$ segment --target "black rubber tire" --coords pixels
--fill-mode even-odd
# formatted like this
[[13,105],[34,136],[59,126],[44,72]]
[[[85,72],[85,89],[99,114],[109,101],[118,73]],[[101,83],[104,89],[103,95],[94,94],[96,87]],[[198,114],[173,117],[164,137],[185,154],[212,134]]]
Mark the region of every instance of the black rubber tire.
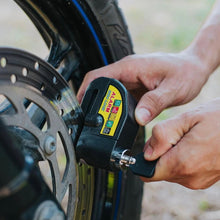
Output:
[[[93,12],[103,32],[108,43],[109,48],[111,52],[112,57],[112,61],[116,61],[128,55],[133,53],[132,44],[127,25],[120,9],[118,6],[117,1],[111,0],[87,0],[87,1]],[[136,220],[140,219],[142,198],[143,192],[143,183],[139,177],[133,175],[129,170],[123,177],[121,196],[119,211],[120,215],[118,216],[118,220]],[[134,149],[135,153],[142,151],[144,140],[145,134],[144,129],[140,129]]]
[[87,2],[91,9],[92,10],[97,22],[101,28],[105,38],[112,57],[112,61],[115,61],[120,59],[128,55],[133,53],[133,48],[132,43],[126,23],[121,10],[118,6],[117,1],[115,0],[89,0],[85,1]]

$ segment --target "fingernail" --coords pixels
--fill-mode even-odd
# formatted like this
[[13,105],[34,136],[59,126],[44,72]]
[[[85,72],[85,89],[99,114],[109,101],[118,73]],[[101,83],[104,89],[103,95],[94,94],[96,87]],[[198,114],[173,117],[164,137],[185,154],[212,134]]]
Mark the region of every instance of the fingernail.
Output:
[[136,109],[135,115],[136,113],[136,119],[139,124],[143,125],[143,126],[147,124],[147,122],[149,122],[151,118],[151,113],[145,108],[139,108],[141,109]]
[[144,154],[145,159],[150,159],[153,153],[153,149],[149,144]]

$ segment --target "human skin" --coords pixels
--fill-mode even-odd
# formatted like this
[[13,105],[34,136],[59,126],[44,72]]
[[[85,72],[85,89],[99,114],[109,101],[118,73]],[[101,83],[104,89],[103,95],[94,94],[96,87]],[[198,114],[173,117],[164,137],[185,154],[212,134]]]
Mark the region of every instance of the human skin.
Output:
[[[167,120],[157,124],[152,131],[152,136],[148,141],[146,147],[150,156],[145,158],[155,159],[160,156],[156,169],[156,173],[152,179],[141,178],[146,182],[153,181],[166,180],[166,181],[178,183],[192,189],[203,189],[210,186],[220,179],[220,119],[220,98],[219,98],[200,106],[190,111]],[[153,150],[149,148],[153,145]]]
[[[220,0],[217,0],[215,5],[210,15],[192,43],[184,50],[179,53],[173,54],[169,53],[156,53],[141,55],[131,55],[111,65],[90,72],[86,75],[77,96],[80,102],[87,87],[90,82],[96,78],[103,76],[115,78],[121,81],[126,87],[138,100],[138,104],[135,111],[135,115],[137,122],[141,125],[145,125],[159,114],[163,110],[168,107],[184,104],[196,97],[207,80],[209,76],[216,68],[219,64],[220,58],[220,45],[219,41],[220,31]],[[217,99],[205,106],[201,106],[192,111],[162,122],[156,125],[153,129],[152,135],[145,145],[145,159],[152,160],[160,158],[157,164],[155,174],[153,178],[142,178],[145,182],[164,180],[178,183],[192,189],[206,188],[220,179],[220,147],[218,147],[220,136],[220,129],[218,123],[218,119],[220,115],[220,100]]]

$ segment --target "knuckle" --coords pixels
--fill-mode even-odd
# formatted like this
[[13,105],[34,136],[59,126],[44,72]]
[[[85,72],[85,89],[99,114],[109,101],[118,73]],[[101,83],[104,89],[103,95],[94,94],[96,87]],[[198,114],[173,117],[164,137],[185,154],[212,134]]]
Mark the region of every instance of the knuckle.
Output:
[[136,58],[134,57],[138,55],[128,55],[124,57],[120,60],[124,61],[128,61],[134,58]]
[[98,77],[102,74],[102,72],[95,70],[91,70],[93,71],[89,71],[86,75],[88,79],[94,79]]
[[90,72],[87,72],[84,78],[84,82],[88,81],[93,74],[93,71],[88,71]]
[[188,100],[186,100],[186,96],[185,92],[181,92],[178,94],[177,95],[175,99],[175,103],[176,105],[183,104]]
[[203,111],[203,106],[198,107],[196,110],[195,108],[194,119],[196,119],[197,121],[201,121],[205,120],[207,116],[207,112],[205,111]]
[[192,125],[200,121],[206,117],[206,115],[201,112],[199,108],[193,110],[191,111],[183,113],[180,117],[182,121],[183,119],[184,124],[187,125],[192,124]]
[[155,139],[159,141],[157,142],[163,142],[167,140],[166,131],[165,126],[164,128],[164,123],[159,123],[155,125],[152,130],[152,134]]
[[[163,98],[161,94],[161,96],[157,94],[153,93],[152,93],[148,95],[147,98],[147,103],[149,103],[149,107],[154,115],[156,112],[156,114],[160,112],[165,106],[166,103],[164,98]],[[159,109],[159,112],[158,111]]]
[[101,74],[95,70],[93,70],[88,72],[87,72],[84,78],[84,83],[88,84],[92,81],[101,76]]
[[180,121],[182,121],[185,128],[185,125],[187,125],[191,118],[191,113],[190,112],[186,112],[182,114],[179,116]]
[[180,120],[182,120],[184,125],[190,124],[189,123],[190,121],[195,119],[194,114],[192,111],[188,111],[190,112],[186,112],[181,115],[180,116]]
[[155,125],[152,130],[153,135],[158,136],[159,136],[160,133],[162,129],[162,127],[161,123],[159,123]]
[[92,71],[87,72],[85,76],[87,78],[92,75],[94,74],[94,70],[90,70]]

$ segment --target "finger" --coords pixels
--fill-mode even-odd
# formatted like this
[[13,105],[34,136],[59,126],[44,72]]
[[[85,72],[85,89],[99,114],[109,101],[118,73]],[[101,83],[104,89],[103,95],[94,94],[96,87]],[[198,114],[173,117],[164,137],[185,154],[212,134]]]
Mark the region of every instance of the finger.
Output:
[[165,153],[172,147],[176,145],[184,136],[197,122],[197,118],[195,117],[190,113],[186,113],[181,115],[167,120],[159,123],[153,127],[152,131],[152,135],[148,142],[146,144],[145,149],[145,153],[144,155],[146,160],[154,160],[158,158]]
[[[200,142],[202,137],[198,138],[198,133],[201,128],[200,122],[194,125],[189,132],[185,134],[183,138],[177,143],[175,147],[171,149],[161,156],[157,165],[156,168],[155,174],[153,178],[148,178],[142,179],[146,182],[165,180],[171,182],[175,182],[192,189],[203,189],[208,187],[216,182],[219,176],[213,169],[212,165],[210,170],[209,167],[211,159],[209,158],[213,159],[213,151],[211,151],[206,147],[203,149]],[[204,159],[208,157],[209,159]],[[209,151],[211,154],[210,156]]]
[[[190,173],[187,167],[188,167],[189,161],[189,152],[188,145],[189,147],[191,141],[190,132],[185,135],[182,138],[174,147],[170,149],[161,156],[158,161],[156,167],[154,176],[151,178],[142,178],[145,182],[158,181],[165,180],[171,182],[176,182],[180,183],[180,184],[184,182],[184,177],[189,177],[188,174]],[[193,127],[196,127],[196,123],[195,126]]]
[[174,178],[175,167],[176,167],[179,162],[179,156],[176,150],[177,149],[172,148],[172,149],[162,156],[160,158],[157,162],[155,172],[153,177],[151,178],[147,178],[141,177],[141,178],[144,182],[148,182],[165,180],[169,180],[173,178]]
[[[164,75],[168,70],[168,65],[166,61],[161,60],[161,58],[157,56],[150,55],[148,56],[130,55],[114,63],[104,67],[91,71],[87,73],[84,79],[77,95],[78,100],[81,101],[84,94],[90,82],[99,77],[103,76],[120,80],[128,89],[136,89],[138,86],[143,85],[150,90],[154,89],[161,81]],[[161,65],[157,64],[160,63]]]
[[127,66],[126,68],[126,64],[123,63],[125,62],[119,61],[104,67],[91,71],[86,74],[79,90],[77,94],[77,98],[80,103],[86,90],[88,86],[91,82],[97,78],[104,76],[105,77],[114,78],[120,80],[120,78],[123,72],[126,72]]
[[172,104],[174,99],[175,99],[175,95],[173,91],[169,87],[169,82],[161,82],[161,83],[157,88],[146,93],[142,96],[135,110],[135,114],[136,120],[140,125],[144,126],[158,115],[166,108]]

